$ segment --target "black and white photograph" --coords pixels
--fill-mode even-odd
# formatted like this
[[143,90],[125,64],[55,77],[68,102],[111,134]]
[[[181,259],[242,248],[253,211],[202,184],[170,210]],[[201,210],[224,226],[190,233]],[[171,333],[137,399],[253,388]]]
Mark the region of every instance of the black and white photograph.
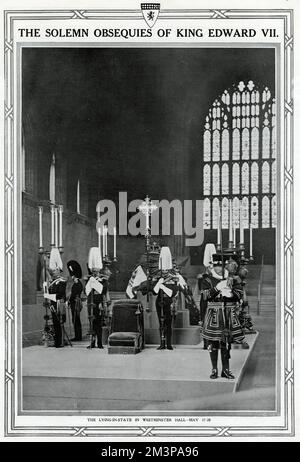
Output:
[[221,10],[172,8],[171,2],[141,3],[131,1],[121,9],[106,2],[91,10],[52,7],[43,13],[28,8],[28,12],[5,11],[5,112],[4,129],[5,175],[4,216],[5,260],[5,380],[6,436],[24,436],[27,430],[45,437],[100,436],[183,437],[291,436],[295,435],[293,351],[293,179],[292,10]]

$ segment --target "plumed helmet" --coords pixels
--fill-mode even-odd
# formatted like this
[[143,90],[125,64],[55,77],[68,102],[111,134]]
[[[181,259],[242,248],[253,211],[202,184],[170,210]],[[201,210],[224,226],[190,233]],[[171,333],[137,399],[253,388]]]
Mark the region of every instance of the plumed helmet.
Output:
[[67,262],[67,266],[70,276],[74,276],[79,279],[83,278],[82,277],[82,270],[80,265],[77,261],[73,260],[71,260]]
[[54,247],[51,250],[50,254],[49,265],[49,270],[51,271],[56,270],[58,269],[62,271],[63,267],[63,265],[59,250],[58,248]]
[[90,270],[100,270],[104,267],[103,266],[101,254],[99,247],[94,247],[90,248],[88,259],[88,266]]
[[159,259],[159,269],[162,270],[168,270],[173,268],[173,264],[171,252],[169,248],[169,247],[165,247],[167,246],[161,248]]
[[213,254],[216,254],[216,248],[214,244],[212,243],[207,243],[205,247],[203,259],[203,264],[206,268],[207,267],[212,263],[212,258]]

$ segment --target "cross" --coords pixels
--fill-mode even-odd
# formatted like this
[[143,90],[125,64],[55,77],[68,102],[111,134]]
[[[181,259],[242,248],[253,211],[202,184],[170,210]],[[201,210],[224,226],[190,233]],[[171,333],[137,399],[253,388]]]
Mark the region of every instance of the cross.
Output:
[[147,194],[145,199],[140,205],[138,208],[140,212],[141,212],[145,215],[146,219],[146,234],[148,234],[148,232],[150,229],[149,222],[149,218],[153,211],[154,211],[158,208],[157,207],[150,199]]

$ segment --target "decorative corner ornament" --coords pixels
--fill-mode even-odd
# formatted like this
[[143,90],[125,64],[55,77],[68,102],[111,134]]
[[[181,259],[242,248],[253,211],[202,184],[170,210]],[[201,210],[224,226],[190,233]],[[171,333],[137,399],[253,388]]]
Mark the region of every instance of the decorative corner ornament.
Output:
[[156,22],[158,18],[160,11],[160,3],[141,3],[141,8],[144,19],[149,27],[152,28]]

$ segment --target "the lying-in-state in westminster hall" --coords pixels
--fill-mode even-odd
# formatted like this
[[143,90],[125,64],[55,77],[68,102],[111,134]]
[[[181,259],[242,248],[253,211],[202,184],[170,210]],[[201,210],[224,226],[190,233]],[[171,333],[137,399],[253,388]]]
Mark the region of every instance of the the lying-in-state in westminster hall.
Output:
[[20,334],[22,378],[22,411],[29,411],[116,411],[274,411],[276,407],[276,239],[277,211],[275,54],[272,48],[27,48],[22,50],[22,309]]

